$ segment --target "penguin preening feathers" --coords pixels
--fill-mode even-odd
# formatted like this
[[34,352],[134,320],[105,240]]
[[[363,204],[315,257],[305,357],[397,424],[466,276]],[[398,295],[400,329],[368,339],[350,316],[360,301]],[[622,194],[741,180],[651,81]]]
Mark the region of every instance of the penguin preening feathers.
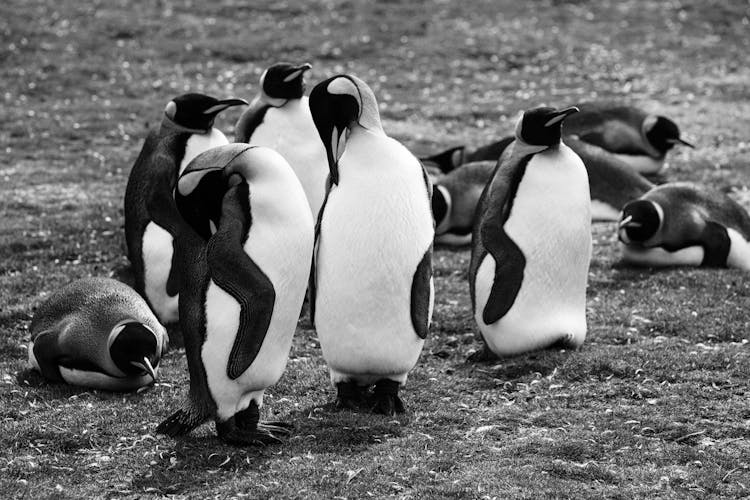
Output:
[[202,94],[185,94],[175,98],[166,105],[160,127],[150,132],[130,173],[124,199],[125,233],[129,259],[133,267],[136,291],[143,296],[163,323],[172,323],[178,320],[178,305],[179,273],[172,270],[175,256],[174,240],[180,229],[181,219],[174,205],[173,191],[179,174],[196,155],[209,148],[228,143],[224,134],[213,126],[216,116],[229,107],[248,104],[244,100],[238,99],[219,100]]
[[86,278],[75,281],[52,293],[36,310],[30,326],[31,342],[28,349],[30,365],[48,380],[97,389],[116,391],[128,391],[137,389],[155,381],[160,359],[169,346],[166,331],[153,314],[144,300],[130,287],[118,281],[106,278]]
[[319,83],[310,93],[310,107],[315,124],[326,149],[330,174],[327,197],[318,219],[314,265],[310,288],[311,314],[337,394],[337,405],[350,408],[355,407],[366,397],[365,390],[374,384],[374,412],[392,414],[405,410],[397,392],[420,355],[432,313],[433,293],[431,256],[434,233],[430,205],[430,184],[420,162],[406,148],[383,131],[375,97],[371,89],[360,79],[350,75],[338,75]]
[[235,127],[235,141],[248,143],[252,145],[269,147],[277,151],[289,162],[302,185],[308,200],[313,217],[316,218],[324,197],[328,168],[324,147],[319,139],[311,116],[307,97],[303,95],[305,86],[304,74],[311,69],[311,64],[294,65],[287,63],[277,63],[268,68],[260,78],[260,92],[251,105],[241,116]]
[[680,265],[714,267],[727,267],[750,270],[750,217],[745,209],[725,194],[690,183],[676,182],[655,187],[640,198],[625,205],[622,212],[618,233],[623,252],[623,261],[629,264],[655,267]]
[[585,299],[588,268],[592,251],[590,201],[586,170],[580,158],[560,140],[563,119],[577,111],[575,107],[559,110],[541,106],[525,112],[517,124],[514,142],[500,160],[498,166],[479,203],[473,237],[469,282],[475,318],[486,345],[485,355],[513,355],[553,345],[580,346],[586,335]]
[[679,128],[673,121],[666,117],[649,113],[637,107],[601,102],[579,104],[580,113],[566,121],[566,135],[575,135],[581,140],[600,147],[618,157],[636,171],[645,174],[656,174],[662,169],[667,152],[677,145],[682,145],[694,148],[692,144],[682,139]]
[[279,379],[285,367],[309,278],[314,238],[314,225],[303,189],[286,160],[272,149],[236,143],[211,149],[196,157],[181,175],[175,194],[177,206],[192,230],[185,235],[180,265],[184,274],[180,294],[180,325],[183,332],[190,376],[190,391],[185,406],[158,425],[157,431],[174,437],[188,432],[213,416],[219,438],[232,444],[250,445],[276,442],[290,431],[285,423],[259,421],[264,391]]

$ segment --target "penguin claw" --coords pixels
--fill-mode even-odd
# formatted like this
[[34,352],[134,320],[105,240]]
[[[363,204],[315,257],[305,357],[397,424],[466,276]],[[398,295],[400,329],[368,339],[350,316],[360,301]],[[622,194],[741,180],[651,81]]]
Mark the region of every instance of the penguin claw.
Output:
[[401,414],[405,412],[404,404],[398,395],[386,394],[376,395],[374,405],[372,409],[373,413],[386,415],[387,416],[393,416],[397,414]]
[[337,384],[337,398],[335,404],[336,408],[340,409],[357,410],[362,402],[363,396],[363,388],[359,387],[355,382],[350,381],[348,382],[340,382]]
[[268,432],[275,435],[276,434],[286,436],[290,435],[293,429],[293,425],[288,423],[275,421],[273,422],[262,422],[258,423],[257,428],[258,430]]
[[260,426],[256,429],[251,431],[237,429],[237,428],[224,432],[218,432],[218,435],[221,440],[229,444],[241,446],[265,446],[275,444],[279,444],[283,442],[281,438],[269,430]]

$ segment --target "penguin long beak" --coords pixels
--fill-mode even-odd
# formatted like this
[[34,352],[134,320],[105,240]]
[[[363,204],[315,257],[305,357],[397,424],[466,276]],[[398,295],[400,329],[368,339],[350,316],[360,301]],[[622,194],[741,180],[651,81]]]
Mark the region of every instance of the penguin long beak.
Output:
[[230,107],[241,105],[248,105],[248,102],[246,100],[238,98],[232,98],[218,101],[218,103],[203,111],[203,114],[208,115],[214,115]]
[[157,379],[156,371],[147,356],[143,358],[143,363],[132,361],[131,364],[146,371],[152,378],[155,383]]
[[638,228],[642,226],[642,224],[638,222],[634,221],[632,215],[629,215],[623,219],[619,224],[619,229],[632,227],[633,228]]
[[679,144],[695,149],[695,147],[693,144],[686,141],[678,137],[679,138],[669,139],[668,138],[667,142],[673,144]]
[[544,125],[545,127],[549,127],[554,125],[560,122],[565,119],[568,115],[573,114],[579,112],[579,108],[575,107],[576,106],[571,106],[571,107],[558,111],[550,115],[551,117]]
[[286,82],[292,81],[300,77],[304,73],[312,68],[311,64],[307,63],[297,67],[282,80]]

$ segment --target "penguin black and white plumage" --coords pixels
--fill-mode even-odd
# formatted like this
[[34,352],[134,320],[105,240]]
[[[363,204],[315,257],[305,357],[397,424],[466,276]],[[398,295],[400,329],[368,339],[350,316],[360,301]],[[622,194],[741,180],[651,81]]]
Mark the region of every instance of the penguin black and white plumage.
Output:
[[654,267],[683,265],[688,266],[726,267],[750,270],[750,216],[744,208],[724,193],[685,182],[676,182],[657,186],[638,199],[625,205],[622,212],[618,234],[622,247],[622,260],[629,264]]
[[485,187],[496,167],[498,161],[480,161],[461,165],[448,173],[435,178],[433,186],[432,209],[435,220],[435,243],[443,245],[460,246],[470,244],[474,218],[478,202]]
[[462,165],[482,161],[489,161],[496,162],[508,145],[513,142],[515,136],[507,136],[499,140],[475,149],[470,149],[463,145],[454,147],[433,155],[421,158],[426,169],[430,172],[429,168],[437,169],[441,173],[448,173]]
[[310,288],[311,315],[320,341],[323,355],[328,364],[332,382],[337,389],[339,406],[354,408],[364,395],[364,389],[374,384],[374,412],[389,414],[405,411],[398,392],[420,355],[428,329],[433,307],[432,248],[434,233],[430,204],[430,184],[419,160],[397,141],[387,136],[383,130],[374,93],[361,79],[350,75],[338,75],[319,83],[310,93],[310,106],[315,123],[326,148],[330,172],[328,195],[318,218],[314,264]]
[[305,87],[304,74],[311,69],[311,64],[294,65],[287,63],[277,63],[268,68],[260,77],[260,92],[237,122],[235,129],[235,142],[248,142],[252,145],[269,147],[277,151],[289,162],[303,186],[314,218],[316,218],[324,199],[328,167],[326,153],[322,143],[318,139],[317,132],[311,116],[307,97],[303,95]]
[[129,286],[110,278],[83,278],[75,281],[52,293],[36,310],[30,326],[31,341],[28,347],[29,363],[48,380],[97,389],[116,391],[131,391],[152,383],[155,379],[161,357],[169,347],[166,332],[143,299]]
[[657,173],[663,168],[666,154],[676,145],[694,146],[681,138],[679,127],[667,117],[648,113],[644,110],[631,106],[602,102],[592,102],[578,105],[580,112],[565,122],[565,135],[574,135],[586,142],[598,146],[615,155],[637,172],[648,175]]
[[190,376],[190,391],[185,406],[158,425],[157,432],[173,436],[186,434],[209,418],[214,417],[218,436],[226,442],[250,445],[277,442],[280,436],[289,432],[286,424],[259,422],[264,391],[281,377],[285,367],[309,278],[314,240],[314,225],[303,189],[290,166],[283,157],[271,149],[235,143],[206,151],[194,159],[180,177],[175,196],[180,212],[193,230],[186,237],[180,263],[185,274],[180,291],[180,326],[183,332]]
[[559,110],[542,107],[526,111],[518,122],[515,141],[501,158],[498,166],[479,203],[473,237],[469,278],[474,316],[486,346],[485,355],[509,356],[554,345],[580,347],[586,335],[586,287],[592,248],[590,202],[587,174],[581,159],[561,141],[561,125],[567,116],[577,111],[575,107]]
[[150,132],[129,176],[124,201],[125,233],[129,259],[132,265],[135,278],[135,288],[148,302],[162,323],[172,323],[178,320],[178,304],[179,272],[173,272],[173,260],[175,255],[174,240],[180,229],[181,219],[174,204],[173,191],[179,174],[196,155],[208,149],[228,143],[224,134],[213,126],[216,115],[229,107],[248,104],[245,100],[237,99],[220,100],[201,94],[185,94],[175,98],[166,105],[160,127]]

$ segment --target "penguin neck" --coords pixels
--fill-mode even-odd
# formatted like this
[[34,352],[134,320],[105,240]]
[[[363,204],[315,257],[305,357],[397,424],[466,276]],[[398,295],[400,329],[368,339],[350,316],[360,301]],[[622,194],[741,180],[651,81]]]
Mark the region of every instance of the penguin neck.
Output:
[[378,119],[376,126],[374,123],[369,126],[365,126],[357,122],[354,122],[349,125],[349,132],[347,142],[360,137],[376,136],[377,137],[387,137]]
[[527,143],[517,136],[513,144],[511,152],[511,156],[515,158],[521,158],[543,152],[547,150],[553,150],[559,148],[559,143],[553,146],[539,145],[534,145]]
[[666,156],[666,152],[659,151],[656,147],[653,146],[647,135],[656,123],[657,117],[653,115],[649,115],[643,122],[641,128],[641,135],[643,144],[647,152],[647,155],[656,159],[662,159]]
[[179,170],[178,175],[182,173],[189,163],[199,154],[211,148],[227,144],[229,143],[226,137],[219,129],[213,128],[206,133],[196,134],[192,134],[187,138]]
[[260,92],[262,93],[256,99],[269,106],[277,108],[284,106],[292,100],[283,98],[277,98],[270,96],[264,92]]
[[175,134],[205,134],[209,133],[211,129],[207,130],[203,129],[199,129],[186,127],[177,123],[165,114],[160,125],[160,135]]

